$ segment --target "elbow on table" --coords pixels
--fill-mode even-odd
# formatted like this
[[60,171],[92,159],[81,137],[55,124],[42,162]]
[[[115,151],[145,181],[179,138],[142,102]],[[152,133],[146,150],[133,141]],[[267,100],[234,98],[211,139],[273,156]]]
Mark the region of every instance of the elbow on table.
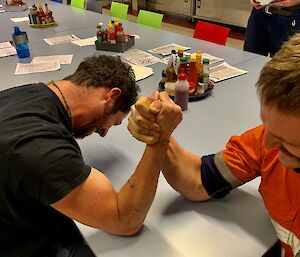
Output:
[[181,192],[182,196],[184,196],[187,200],[195,202],[201,201],[205,201],[210,199],[210,197],[202,186],[201,187],[193,188],[195,189],[190,188]]
[[118,227],[120,228],[116,230],[118,231],[115,231],[112,233],[118,235],[123,236],[133,236],[140,232],[143,226],[143,224],[127,224],[123,226]]

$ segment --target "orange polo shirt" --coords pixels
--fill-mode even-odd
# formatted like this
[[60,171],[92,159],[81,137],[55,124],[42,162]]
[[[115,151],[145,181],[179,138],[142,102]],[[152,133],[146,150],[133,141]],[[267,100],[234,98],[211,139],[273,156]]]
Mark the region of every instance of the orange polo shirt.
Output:
[[296,256],[298,252],[300,257],[300,174],[283,166],[278,159],[278,149],[268,149],[264,147],[264,136],[265,130],[263,124],[244,133],[240,136],[233,136],[227,144],[225,150],[216,154],[215,162],[217,167],[225,167],[225,169],[218,168],[223,177],[234,187],[238,186],[261,175],[261,182],[259,188],[261,194],[265,205],[272,219],[272,222],[285,251],[283,257],[289,257]]

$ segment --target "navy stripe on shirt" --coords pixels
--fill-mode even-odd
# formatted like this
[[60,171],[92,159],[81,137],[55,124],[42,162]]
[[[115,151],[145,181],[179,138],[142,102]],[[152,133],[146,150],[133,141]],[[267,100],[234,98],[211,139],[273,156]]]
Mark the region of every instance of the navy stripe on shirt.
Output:
[[217,198],[221,198],[227,195],[232,189],[232,187],[230,183],[225,180],[219,171],[214,162],[214,154],[210,155],[202,156],[201,175],[201,177],[202,183],[207,192],[210,197]]

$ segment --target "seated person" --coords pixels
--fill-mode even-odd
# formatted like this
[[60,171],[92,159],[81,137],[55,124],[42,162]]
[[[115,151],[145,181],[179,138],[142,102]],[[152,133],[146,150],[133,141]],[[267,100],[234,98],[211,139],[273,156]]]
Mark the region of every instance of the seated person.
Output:
[[[300,214],[298,210],[300,205],[300,135],[299,131],[300,125],[300,34],[297,34],[284,44],[282,48],[263,68],[256,86],[260,99],[262,125],[251,129],[239,136],[233,136],[228,142],[225,149],[215,154],[200,157],[196,154],[191,153],[184,149],[172,136],[163,166],[163,174],[170,185],[177,191],[191,201],[204,201],[213,198],[222,198],[235,188],[257,177],[262,177],[259,189],[281,245],[276,253],[268,256],[281,256],[285,257],[300,256]],[[141,98],[134,106],[128,127],[131,133],[140,140],[147,142],[151,129],[153,118],[163,105],[163,101],[144,98]],[[151,137],[155,141],[155,137]]]

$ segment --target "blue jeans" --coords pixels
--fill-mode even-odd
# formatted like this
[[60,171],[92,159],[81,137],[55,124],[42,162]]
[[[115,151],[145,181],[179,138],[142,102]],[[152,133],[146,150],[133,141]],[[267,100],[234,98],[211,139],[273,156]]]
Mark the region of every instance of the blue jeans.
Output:
[[[244,50],[263,55],[268,56],[268,55],[272,56],[280,49],[282,44],[293,34],[300,31],[300,10],[294,11],[294,16],[284,16],[276,14],[267,14],[264,8],[257,10],[254,7],[249,18],[245,37]],[[292,25],[294,20],[294,26]]]

